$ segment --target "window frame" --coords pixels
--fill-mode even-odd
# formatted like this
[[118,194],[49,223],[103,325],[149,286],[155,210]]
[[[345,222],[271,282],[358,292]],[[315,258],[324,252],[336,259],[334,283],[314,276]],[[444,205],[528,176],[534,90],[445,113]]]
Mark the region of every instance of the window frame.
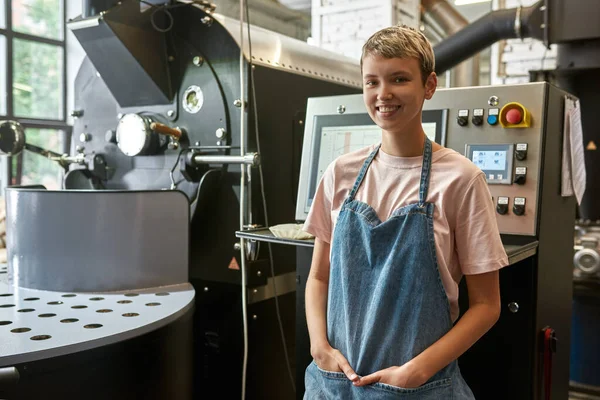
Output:
[[[0,28],[0,34],[6,37],[5,57],[6,61],[6,92],[7,97],[6,114],[0,114],[0,120],[16,120],[26,129],[31,128],[63,130],[66,136],[62,153],[68,153],[70,147],[72,128],[67,122],[67,48],[66,44],[67,34],[66,20],[67,12],[67,1],[59,1],[62,8],[62,40],[52,39],[13,31],[12,22],[12,0],[6,0],[4,4],[6,20],[5,28]],[[48,44],[62,48],[62,118],[56,119],[22,118],[14,115],[13,80],[13,39],[22,39],[37,43]],[[23,154],[17,156],[16,173],[13,177],[12,157],[5,157],[6,168],[0,168],[7,175],[0,177],[3,192],[5,186],[13,185],[12,181],[14,177],[17,186],[21,183],[23,167]]]

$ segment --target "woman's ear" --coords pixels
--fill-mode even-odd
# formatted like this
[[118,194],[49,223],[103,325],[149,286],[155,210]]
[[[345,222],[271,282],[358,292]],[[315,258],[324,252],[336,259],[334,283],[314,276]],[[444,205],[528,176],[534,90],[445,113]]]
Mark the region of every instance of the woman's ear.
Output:
[[437,87],[437,75],[433,71],[428,77],[425,83],[425,99],[429,100],[430,99],[431,99]]

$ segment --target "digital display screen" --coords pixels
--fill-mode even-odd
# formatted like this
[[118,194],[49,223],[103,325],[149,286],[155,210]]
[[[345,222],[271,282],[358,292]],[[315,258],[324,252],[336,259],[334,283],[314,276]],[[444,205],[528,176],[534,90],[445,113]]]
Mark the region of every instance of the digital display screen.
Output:
[[[296,219],[300,221],[305,220],[311,206],[319,183],[329,165],[340,156],[381,142],[382,134],[381,128],[377,126],[366,112],[334,114],[320,114],[316,112],[306,117],[307,122],[303,147],[303,154],[298,195],[298,201],[296,213]],[[422,116],[422,128],[429,139],[443,145],[445,144],[447,116],[447,109],[424,110]],[[360,104],[362,110],[362,98]]]
[[488,184],[512,184],[512,163],[514,151],[512,144],[468,144],[466,148],[466,154],[469,159],[485,173]]
[[[321,130],[320,146],[318,155],[317,172],[316,178],[314,182],[319,182],[330,163],[340,156],[381,142],[382,130],[376,125],[371,124],[369,125],[335,126],[324,126]],[[426,135],[431,141],[436,141],[437,122],[424,122],[422,125]],[[308,202],[309,206],[313,203],[311,197]]]
[[377,143],[381,141],[381,129],[376,125],[364,125],[360,126],[331,126],[323,127],[321,133],[321,145],[319,149],[316,181],[319,182],[328,166],[332,162],[338,157],[342,155]]
[[477,151],[473,153],[472,162],[483,170],[505,171],[506,167],[507,155],[506,151]]

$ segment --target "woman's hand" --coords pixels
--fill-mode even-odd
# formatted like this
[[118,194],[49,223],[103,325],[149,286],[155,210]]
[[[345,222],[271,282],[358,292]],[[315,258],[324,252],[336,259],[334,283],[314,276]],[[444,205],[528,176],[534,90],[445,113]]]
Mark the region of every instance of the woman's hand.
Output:
[[409,362],[403,365],[391,367],[378,371],[367,376],[361,377],[358,381],[353,384],[356,386],[363,386],[372,384],[377,382],[391,385],[403,388],[417,388],[421,386],[426,382],[428,378],[422,374],[418,372],[413,363]]
[[346,359],[339,350],[335,349],[330,346],[324,346],[320,348],[312,350],[311,352],[317,366],[324,371],[335,372],[342,372],[353,382],[357,382],[359,378]]

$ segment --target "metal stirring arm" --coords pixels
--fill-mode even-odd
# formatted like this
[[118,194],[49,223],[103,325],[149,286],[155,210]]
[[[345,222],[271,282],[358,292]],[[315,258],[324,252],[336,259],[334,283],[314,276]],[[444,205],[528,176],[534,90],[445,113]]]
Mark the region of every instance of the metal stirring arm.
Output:
[[25,143],[24,148],[29,151],[43,156],[51,160],[56,162],[67,171],[69,165],[74,163],[81,164],[85,164],[85,157],[82,153],[75,156],[70,156],[66,154],[61,154],[42,148],[38,146],[27,143]]

